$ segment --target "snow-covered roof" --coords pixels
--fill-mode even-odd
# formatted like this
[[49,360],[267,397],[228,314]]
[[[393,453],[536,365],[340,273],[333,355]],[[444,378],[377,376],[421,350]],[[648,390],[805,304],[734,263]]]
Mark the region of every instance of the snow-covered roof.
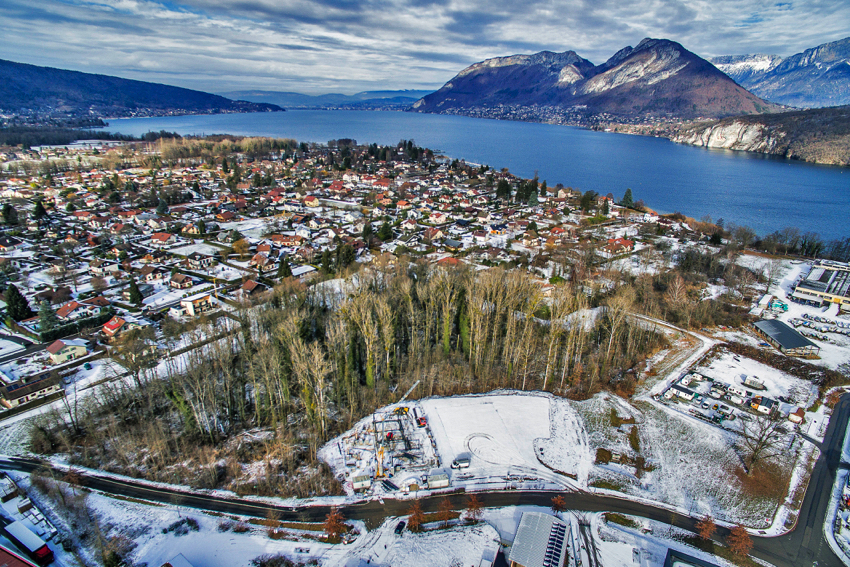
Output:
[[562,567],[566,559],[567,525],[556,517],[546,514],[534,512],[525,512],[522,516],[508,559],[509,563],[516,563],[526,567]]

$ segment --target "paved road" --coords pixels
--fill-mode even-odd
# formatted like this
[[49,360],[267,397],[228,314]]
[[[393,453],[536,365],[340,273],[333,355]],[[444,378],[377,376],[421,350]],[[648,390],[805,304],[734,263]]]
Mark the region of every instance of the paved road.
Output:
[[[844,436],[850,417],[850,394],[845,394],[834,410],[823,444],[825,448],[816,464],[802,505],[798,523],[793,531],[781,537],[754,537],[752,554],[778,567],[810,567],[816,560],[819,567],[842,567],[843,563],[831,550],[823,536],[823,523],[836,473],[839,468]],[[325,505],[289,507],[242,499],[228,499],[200,493],[187,493],[168,488],[153,487],[130,480],[86,476],[82,482],[92,489],[130,497],[246,516],[266,517],[269,510],[275,510],[282,521],[322,522],[331,509]],[[624,499],[581,492],[564,493],[568,510],[591,512],[611,511],[638,516],[669,524],[695,532],[696,519],[674,512]],[[386,517],[406,515],[411,502],[384,498],[383,502],[373,501],[343,506],[342,511],[346,518],[362,520],[371,528],[381,524]],[[498,507],[522,505],[550,506],[554,493],[549,491],[502,491],[477,494],[484,507]],[[0,460],[0,468],[30,472],[46,466],[37,460],[10,458]],[[423,511],[429,512],[438,511],[443,496],[434,496],[421,499]],[[446,496],[457,510],[465,507],[467,496],[461,493]],[[728,530],[719,527],[716,537],[720,541],[728,535]]]

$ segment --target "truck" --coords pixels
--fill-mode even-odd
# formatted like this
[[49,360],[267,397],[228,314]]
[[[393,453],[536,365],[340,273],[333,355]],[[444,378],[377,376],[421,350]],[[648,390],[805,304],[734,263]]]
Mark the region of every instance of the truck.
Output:
[[775,298],[770,301],[769,306],[769,310],[776,312],[787,312],[788,308],[788,304],[777,298]]
[[456,469],[469,468],[471,461],[471,455],[468,453],[460,453],[454,460],[451,464],[451,469]]
[[53,552],[43,540],[29,529],[26,525],[19,521],[15,521],[8,524],[2,528],[2,533],[26,555],[34,562],[41,567],[48,565],[54,560],[54,556]]

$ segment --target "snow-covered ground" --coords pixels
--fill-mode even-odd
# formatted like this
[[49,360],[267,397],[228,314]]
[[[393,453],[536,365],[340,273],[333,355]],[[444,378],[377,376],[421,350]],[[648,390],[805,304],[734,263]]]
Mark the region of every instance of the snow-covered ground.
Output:
[[193,253],[198,253],[210,256],[216,255],[221,249],[206,243],[201,240],[196,240],[194,244],[192,244],[171,249],[170,252],[183,256],[187,256]]
[[[348,494],[353,493],[352,479],[359,475],[375,476],[378,468],[375,452],[375,428],[379,439],[387,439],[387,431],[394,431],[394,439],[386,441],[382,466],[397,487],[404,490],[414,484],[421,488],[431,473],[448,473],[452,487],[464,486],[467,491],[510,487],[531,489],[577,487],[576,480],[555,471],[586,480],[588,467],[592,457],[588,451],[580,418],[567,401],[547,394],[526,392],[496,392],[490,394],[427,399],[401,405],[410,409],[408,414],[396,417],[392,411],[399,405],[383,408],[360,422],[349,432],[331,441],[320,450],[319,455],[345,484]],[[469,456],[469,467],[452,470],[450,465],[459,456]],[[417,427],[413,420],[414,412],[427,418],[427,427]],[[389,487],[377,482],[371,490],[379,494]],[[400,423],[408,444],[403,443],[398,433]]]

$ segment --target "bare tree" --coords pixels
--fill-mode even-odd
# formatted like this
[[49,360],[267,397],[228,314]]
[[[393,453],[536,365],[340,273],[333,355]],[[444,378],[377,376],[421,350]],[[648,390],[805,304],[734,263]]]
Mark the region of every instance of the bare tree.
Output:
[[742,420],[741,448],[746,469],[749,475],[759,463],[773,458],[780,454],[785,442],[784,437],[783,421],[772,417],[759,415],[749,420]]
[[613,297],[609,298],[607,302],[608,309],[607,313],[611,328],[610,335],[606,352],[606,358],[610,358],[612,346],[626,322],[626,320],[633,307],[634,301],[634,290],[630,285],[620,286]]
[[778,277],[782,269],[782,259],[775,258],[770,260],[764,265],[763,272],[765,279],[765,293],[769,293],[771,288]]

